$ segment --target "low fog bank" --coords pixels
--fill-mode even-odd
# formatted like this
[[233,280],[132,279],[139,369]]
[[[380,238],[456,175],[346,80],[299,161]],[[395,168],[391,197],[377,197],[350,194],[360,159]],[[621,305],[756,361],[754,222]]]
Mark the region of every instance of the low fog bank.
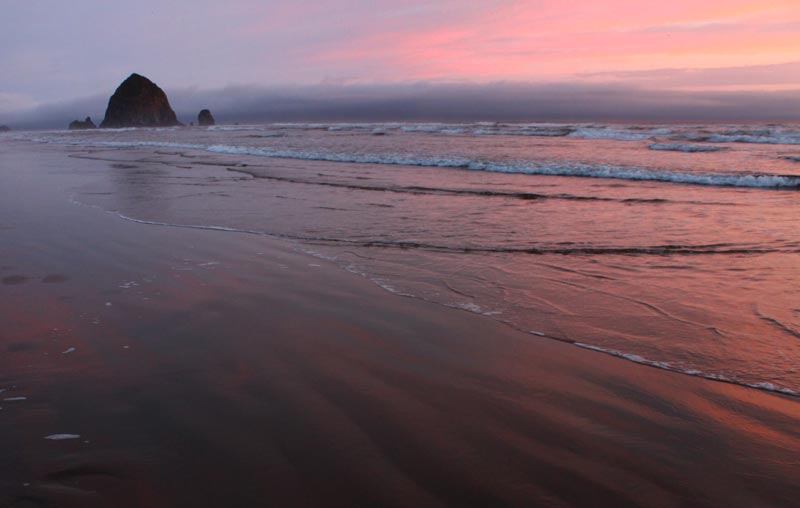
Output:
[[[634,121],[640,122],[711,121],[749,121],[782,122],[800,121],[800,90],[768,92],[694,92],[650,90],[616,85],[499,83],[482,85],[421,83],[400,85],[324,85],[284,87],[233,86],[217,90],[183,89],[165,90],[180,120],[188,125],[202,108],[209,108],[219,123],[314,121]],[[97,95],[72,101],[43,105],[33,109],[0,115],[0,123],[19,129],[65,128],[70,121],[90,116],[99,124],[105,111],[108,95]]]

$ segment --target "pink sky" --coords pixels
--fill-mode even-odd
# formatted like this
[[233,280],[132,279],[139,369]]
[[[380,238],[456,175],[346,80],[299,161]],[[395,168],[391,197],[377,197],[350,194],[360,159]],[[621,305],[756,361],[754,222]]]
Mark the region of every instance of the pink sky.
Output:
[[306,2],[295,0],[244,0],[221,2],[214,0],[141,0],[132,4],[100,0],[9,2],[0,20],[0,111],[108,92],[132,71],[144,73],[165,87],[211,89],[234,85],[262,86],[329,83],[385,84],[423,81],[484,83],[500,81],[617,83],[655,89],[688,90],[800,90],[800,0],[345,0]]
[[[388,80],[403,79],[441,80],[462,79],[482,81],[503,80],[546,81],[582,77],[586,74],[644,71],[669,68],[684,69],[743,67],[791,62],[800,59],[800,1],[777,0],[762,2],[727,0],[704,0],[639,1],[621,0],[591,1],[544,1],[466,3],[474,6],[452,16],[445,15],[449,4],[454,12],[458,7],[447,2],[417,2],[423,11],[438,3],[441,8],[428,13],[430,23],[399,26],[391,20],[376,20],[372,28],[324,48],[314,47],[300,51],[304,60],[328,68],[352,69],[358,79]],[[365,62],[372,71],[369,75],[359,75],[357,69]],[[743,79],[751,70],[746,68],[742,70]],[[800,75],[795,74],[796,82],[800,88]]]

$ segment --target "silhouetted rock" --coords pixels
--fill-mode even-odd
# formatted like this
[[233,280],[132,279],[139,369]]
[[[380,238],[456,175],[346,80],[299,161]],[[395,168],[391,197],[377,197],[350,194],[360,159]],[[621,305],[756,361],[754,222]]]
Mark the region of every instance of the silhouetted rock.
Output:
[[198,126],[211,126],[215,125],[215,120],[211,113],[208,109],[202,109],[198,115]]
[[84,121],[76,120],[72,121],[69,125],[69,129],[73,130],[96,129],[97,127],[93,122],[89,116],[87,116]]
[[0,125],[0,132],[7,132],[11,130],[8,126],[4,125]]
[[154,83],[145,77],[135,73],[129,76],[116,90],[109,100],[104,119],[100,128],[139,127],[158,127],[182,125],[178,120],[168,101],[166,94]]

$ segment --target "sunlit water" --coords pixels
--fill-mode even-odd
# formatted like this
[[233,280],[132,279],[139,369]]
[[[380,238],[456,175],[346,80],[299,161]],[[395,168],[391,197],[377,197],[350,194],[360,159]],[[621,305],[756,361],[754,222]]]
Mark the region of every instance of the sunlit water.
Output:
[[18,133],[13,138],[69,147],[75,156],[109,160],[108,178],[75,196],[76,202],[96,204],[130,219],[157,223],[215,227],[285,237],[298,242],[298,248],[372,280],[389,291],[488,316],[540,337],[561,340],[671,370],[794,394],[800,393],[800,127],[788,125],[708,125],[704,126],[559,124],[282,124],[194,128]]

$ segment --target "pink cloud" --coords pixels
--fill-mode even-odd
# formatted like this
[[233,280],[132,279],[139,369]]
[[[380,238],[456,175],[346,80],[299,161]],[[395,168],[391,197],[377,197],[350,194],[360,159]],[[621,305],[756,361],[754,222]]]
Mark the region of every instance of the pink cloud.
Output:
[[800,5],[795,0],[760,3],[732,0],[703,2],[679,0],[670,2],[613,0],[605,2],[498,2],[487,8],[467,10],[452,20],[445,16],[425,18],[425,23],[398,26],[397,19],[388,16],[345,38],[328,42],[324,47],[307,47],[302,56],[307,63],[331,70],[348,69],[349,75],[359,75],[359,69],[368,69],[360,76],[366,80],[467,79],[480,81],[504,79],[541,81],[569,78],[585,72],[630,71],[666,68],[707,68],[771,64],[795,60],[800,51],[800,32],[783,28],[800,22]]

